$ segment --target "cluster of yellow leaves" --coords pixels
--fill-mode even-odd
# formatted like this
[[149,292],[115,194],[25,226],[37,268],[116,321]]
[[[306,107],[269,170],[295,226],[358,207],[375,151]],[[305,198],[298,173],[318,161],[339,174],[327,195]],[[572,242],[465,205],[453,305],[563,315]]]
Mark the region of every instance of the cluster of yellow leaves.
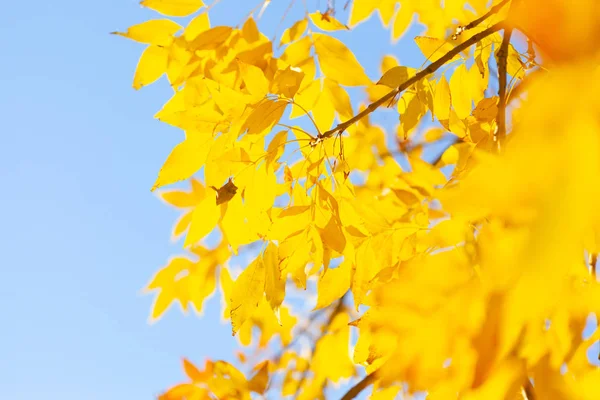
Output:
[[[392,398],[401,392],[427,391],[431,399],[516,399],[523,387],[533,385],[537,398],[600,399],[600,376],[587,359],[588,348],[598,340],[600,329],[584,340],[581,334],[589,315],[600,310],[600,288],[584,255],[595,261],[600,249],[600,214],[594,204],[600,193],[600,86],[592,0],[567,9],[557,0],[544,13],[545,25],[525,16],[540,2],[528,0],[506,5],[479,25],[460,32],[456,40],[445,39],[459,25],[464,25],[486,13],[490,5],[484,0],[423,1],[353,0],[347,26],[330,11],[309,13],[283,32],[278,43],[270,42],[250,16],[241,28],[212,26],[204,9],[185,28],[168,19],[150,20],[118,34],[148,45],[136,69],[133,86],[138,89],[166,75],[175,93],[155,117],[185,131],[185,139],[172,150],[158,175],[154,189],[189,178],[192,190],[161,191],[162,200],[183,211],[172,232],[175,239],[185,234],[184,246],[197,258],[177,257],[156,274],[146,289],[157,292],[151,318],[159,318],[174,301],[201,312],[203,301],[216,290],[218,276],[225,303],[224,315],[243,344],[267,352],[273,338],[280,338],[281,354],[257,365],[250,380],[230,363],[209,361],[202,372],[185,360],[184,367],[191,382],[174,386],[161,397],[165,400],[200,398],[245,398],[266,392],[268,380],[277,375],[279,394],[306,399],[323,398],[327,385],[356,377],[359,364],[374,378],[373,399]],[[327,32],[348,30],[377,11],[397,40],[417,15],[428,31],[414,40],[427,62],[445,59],[447,68],[423,76],[420,66],[404,67],[392,56],[382,58],[380,79],[373,83],[349,47]],[[482,36],[474,46],[448,58],[445,54],[504,18],[530,36],[540,50],[558,62],[545,76],[530,74],[536,54],[522,54],[510,43],[504,56],[498,54],[504,36],[497,32]],[[490,94],[496,65],[506,59],[510,93],[527,82],[527,95],[511,116],[512,133],[506,138],[497,138],[500,98]],[[383,106],[396,107],[400,120],[391,134],[369,120],[373,107],[353,106],[346,86],[363,86],[367,101],[375,102],[417,75],[420,79]],[[292,315],[293,306],[285,301],[291,286],[310,292],[310,280],[317,282],[313,315],[330,315],[323,321]],[[146,0],[142,4],[166,15],[183,16],[203,9],[200,0]],[[228,267],[230,257],[246,250],[256,244],[261,250],[234,280]],[[454,140],[432,164],[423,160],[424,149],[442,138],[446,131]],[[550,41],[547,21],[557,21],[562,40]],[[297,339],[313,338],[310,353],[296,351]],[[217,231],[221,242],[211,249],[201,242]],[[309,130],[284,123],[298,117],[312,126]],[[332,131],[335,123],[349,120],[361,112],[354,123]],[[401,168],[395,153],[403,153],[411,167]],[[427,117],[437,126],[424,132]],[[397,150],[387,146],[390,138],[399,145]],[[575,20],[585,14],[580,31]],[[352,329],[358,331],[358,340],[351,340]],[[344,304],[351,296],[355,307]]]
[[190,381],[177,385],[158,397],[159,400],[183,400],[216,398],[226,400],[247,400],[251,399],[251,393],[263,394],[268,387],[270,365],[268,361],[260,363],[255,367],[254,375],[249,379],[241,372],[231,364],[224,361],[213,362],[207,359],[203,370],[199,369],[193,364],[184,358],[183,363],[184,371]]
[[401,1],[393,0],[353,0],[350,15],[349,26],[353,27],[370,17],[373,13],[378,12],[383,25],[389,27],[394,40],[399,39],[411,25],[415,16],[418,22],[424,25],[428,34],[434,37],[442,37],[447,34],[448,28],[457,24],[464,25],[487,12],[489,8],[489,0],[446,0],[441,7],[439,0],[405,0]]

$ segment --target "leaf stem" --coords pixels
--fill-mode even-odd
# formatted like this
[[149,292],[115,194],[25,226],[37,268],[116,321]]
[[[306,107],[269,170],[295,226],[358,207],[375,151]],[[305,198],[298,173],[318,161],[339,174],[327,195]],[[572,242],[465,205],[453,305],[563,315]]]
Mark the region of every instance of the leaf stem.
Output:
[[504,0],[492,7],[491,7],[489,11],[481,17],[471,22],[463,27],[462,30],[463,31],[467,30],[472,29],[477,26],[482,22],[489,18],[491,16],[499,12],[510,0]]
[[366,376],[360,381],[346,392],[340,400],[349,400],[353,399],[360,394],[363,390],[369,386],[374,382],[376,377],[376,373],[372,371],[372,373]]

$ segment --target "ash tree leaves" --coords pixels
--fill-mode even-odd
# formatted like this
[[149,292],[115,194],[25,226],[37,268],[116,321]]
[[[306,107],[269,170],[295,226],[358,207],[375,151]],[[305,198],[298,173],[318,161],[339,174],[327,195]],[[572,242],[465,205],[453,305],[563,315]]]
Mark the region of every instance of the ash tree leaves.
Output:
[[[599,249],[600,145],[597,12],[591,0],[567,7],[560,1],[523,0],[517,1],[446,0],[443,8],[424,0],[353,0],[347,9],[332,1],[322,10],[306,2],[306,12],[284,20],[272,37],[262,15],[276,10],[266,1],[243,20],[211,26],[211,7],[231,6],[231,0],[206,4],[199,0],[143,0],[142,5],[168,17],[189,16],[187,25],[161,16],[114,33],[144,45],[132,84],[137,90],[165,76],[173,93],[155,117],[186,134],[168,154],[151,189],[180,213],[170,234],[184,252],[165,262],[145,289],[154,296],[149,321],[159,320],[173,305],[202,314],[206,299],[218,291],[222,298],[222,315],[242,349],[232,362],[207,360],[202,367],[184,359],[186,381],[168,389],[159,399],[286,397],[305,399],[326,398],[332,385],[347,385],[349,397],[357,391],[371,391],[371,398],[411,397],[415,392],[427,392],[429,398],[514,398],[524,391],[535,398],[600,399],[600,374],[587,358],[600,330],[581,335],[591,313],[600,310],[600,290],[596,270]],[[398,42],[398,53],[382,55],[380,71],[366,71],[354,52],[355,26],[377,15],[394,42],[418,23],[423,28],[414,41]],[[404,45],[422,53],[419,63],[403,58]],[[541,19],[528,17],[543,6],[548,11]],[[508,40],[511,27],[519,33]]]

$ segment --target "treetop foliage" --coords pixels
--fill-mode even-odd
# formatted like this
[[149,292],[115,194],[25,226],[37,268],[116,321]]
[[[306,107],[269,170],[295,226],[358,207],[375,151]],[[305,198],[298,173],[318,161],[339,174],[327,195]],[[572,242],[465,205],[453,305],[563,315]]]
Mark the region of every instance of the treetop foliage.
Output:
[[[259,29],[262,13],[267,12],[272,1],[262,0],[239,26],[214,26],[210,20],[212,6],[200,0],[143,0],[140,4],[163,15],[116,33],[145,45],[132,82],[137,90],[166,75],[174,94],[154,117],[185,132],[185,138],[171,150],[154,183],[164,201],[182,211],[171,235],[181,239],[188,254],[173,258],[154,275],[146,289],[155,295],[150,318],[159,319],[173,303],[200,313],[206,298],[218,290],[224,297],[224,315],[243,348],[236,363],[208,360],[203,365],[184,360],[185,381],[165,390],[160,400],[279,398],[324,399],[333,386],[345,388],[344,400],[362,394],[381,400],[426,393],[428,399],[600,399],[600,370],[590,361],[590,349],[600,338],[600,330],[583,329],[600,310],[600,287],[595,276],[600,243],[600,32],[600,9],[594,0],[565,1],[561,0],[394,0],[290,1],[290,7],[303,7],[304,18],[285,22],[272,40]],[[395,41],[416,23],[424,29],[413,41],[427,61],[424,65],[400,65],[392,54],[382,57],[380,78],[373,82],[343,37],[376,13]],[[395,109],[398,125],[390,129],[373,123],[372,116]],[[238,275],[231,267],[231,259],[244,255],[252,258]],[[168,17],[194,16],[185,27]],[[186,179],[190,189],[163,189]],[[438,148],[440,156],[426,160],[425,151]]]

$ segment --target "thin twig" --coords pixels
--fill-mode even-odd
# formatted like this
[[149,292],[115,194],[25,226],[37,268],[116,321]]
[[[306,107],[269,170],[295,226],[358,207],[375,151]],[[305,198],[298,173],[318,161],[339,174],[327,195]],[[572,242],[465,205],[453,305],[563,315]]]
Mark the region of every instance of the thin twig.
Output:
[[462,31],[472,29],[487,19],[491,16],[499,12],[510,0],[504,0],[492,7],[491,7],[489,11],[481,17],[471,22],[463,27],[462,26]]
[[498,65],[499,87],[498,92],[499,98],[497,120],[497,128],[495,138],[498,142],[498,150],[506,135],[506,109],[507,101],[506,103],[507,77],[507,66],[510,40],[512,35],[513,30],[512,27],[507,27],[504,32],[503,40],[497,53]]
[[353,399],[361,393],[364,389],[372,384],[375,380],[376,376],[375,371],[365,377],[355,385],[347,391],[344,395],[340,400],[349,400]]
[[312,314],[308,321],[308,323],[295,334],[293,339],[287,345],[282,347],[273,357],[274,361],[272,361],[276,364],[278,363],[285,352],[291,348],[297,343],[299,339],[305,335],[310,334],[310,329],[312,325],[317,319],[321,315],[326,311],[326,307],[322,309],[318,310]]
[[440,58],[390,92],[374,102],[370,104],[364,110],[348,120],[339,124],[332,129],[318,136],[323,139],[328,138],[339,132],[340,133],[344,131],[350,126],[366,116],[370,114],[382,105],[392,99],[397,95],[427,76],[435,72],[446,63],[461,52],[486,37],[504,28],[504,21],[493,25],[487,29],[473,36],[464,42],[458,45]]
[[[338,301],[335,307],[332,311],[324,326],[325,330],[323,334],[320,338],[316,340],[311,350],[311,359],[315,352],[318,341],[326,334],[328,329],[331,325],[336,316],[341,313],[344,309],[345,305],[345,299],[347,296],[345,293]],[[309,370],[308,368],[304,370],[296,388],[296,392],[294,398],[297,399],[299,395],[301,387],[306,379]]]

